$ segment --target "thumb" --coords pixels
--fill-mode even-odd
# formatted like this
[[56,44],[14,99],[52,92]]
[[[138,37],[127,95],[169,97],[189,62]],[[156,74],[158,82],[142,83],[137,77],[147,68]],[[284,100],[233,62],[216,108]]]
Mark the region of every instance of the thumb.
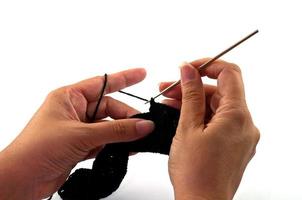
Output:
[[184,127],[198,127],[204,124],[205,108],[205,97],[204,90],[200,75],[197,69],[192,66],[191,64],[187,63],[183,63],[181,67],[181,80],[182,98],[182,102],[180,120],[180,124]]
[[132,141],[140,138],[145,136],[153,131],[155,125],[152,121],[148,120],[136,119],[122,119],[120,120],[116,120],[96,123],[88,124],[90,130],[88,135],[89,145],[91,144],[91,148],[97,147],[103,144],[111,143],[120,142]]

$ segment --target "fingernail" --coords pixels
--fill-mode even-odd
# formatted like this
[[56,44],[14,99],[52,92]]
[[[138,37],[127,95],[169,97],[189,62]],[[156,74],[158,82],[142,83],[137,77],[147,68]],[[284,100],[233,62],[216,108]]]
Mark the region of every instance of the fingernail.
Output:
[[142,135],[146,135],[151,132],[152,132],[155,126],[153,121],[149,120],[142,120],[137,122],[136,123],[136,130],[138,134]]
[[181,79],[182,83],[185,83],[194,79],[195,79],[196,73],[196,69],[194,68],[189,64],[185,62],[183,63],[182,63],[180,67],[181,69]]

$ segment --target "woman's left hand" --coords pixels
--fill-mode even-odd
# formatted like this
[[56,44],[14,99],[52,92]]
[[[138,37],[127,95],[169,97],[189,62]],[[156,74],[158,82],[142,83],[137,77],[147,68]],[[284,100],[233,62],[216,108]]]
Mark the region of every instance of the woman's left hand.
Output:
[[[96,119],[97,123],[88,123],[88,116],[92,116],[102,87],[104,77],[99,76],[71,85],[63,87],[53,91],[47,96],[46,100],[21,133],[7,148],[0,153],[0,199],[39,199],[47,197],[56,191],[65,181],[73,167],[79,162],[93,157],[108,143],[127,141],[135,140],[144,136],[152,131],[154,127],[154,122],[140,119],[124,119],[130,116],[137,113],[138,111],[119,101],[105,95],[102,100],[96,115]],[[145,70],[140,68],[123,71],[109,75],[105,94],[111,93],[142,81],[146,75]],[[109,121],[101,120],[107,117],[110,117],[116,120]]]

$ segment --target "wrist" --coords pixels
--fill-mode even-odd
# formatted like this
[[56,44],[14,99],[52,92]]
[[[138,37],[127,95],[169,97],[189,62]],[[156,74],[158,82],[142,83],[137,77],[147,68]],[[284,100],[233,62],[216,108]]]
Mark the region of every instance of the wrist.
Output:
[[228,200],[233,199],[227,195],[217,192],[212,191],[210,192],[204,192],[200,191],[199,193],[195,193],[191,191],[187,191],[183,190],[184,191],[174,191],[175,199],[176,200]]
[[179,195],[175,195],[175,200],[210,200],[212,199],[208,199],[201,196],[196,196],[192,195],[194,196],[187,194],[177,194]]
[[179,195],[175,195],[175,200],[227,200],[230,198],[214,197],[209,196],[208,198],[208,195],[199,195],[183,194],[177,194]]
[[22,169],[22,163],[20,163],[16,162],[17,158],[11,156],[9,150],[8,152],[7,149],[0,152],[0,199],[32,199],[32,197],[29,192],[31,187],[28,181],[27,173],[25,173]]

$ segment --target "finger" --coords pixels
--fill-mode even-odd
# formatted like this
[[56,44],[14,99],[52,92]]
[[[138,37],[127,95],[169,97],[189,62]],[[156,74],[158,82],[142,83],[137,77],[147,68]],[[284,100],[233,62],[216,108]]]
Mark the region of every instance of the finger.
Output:
[[205,75],[217,79],[217,88],[219,93],[223,98],[232,99],[244,100],[245,99],[244,86],[243,82],[240,68],[237,65],[229,63],[224,62],[220,61],[222,62],[216,63],[217,64],[211,66],[205,70]]
[[181,106],[181,100],[169,99],[165,99],[160,103],[167,105],[176,109],[180,110]]
[[[164,93],[163,96],[170,98],[176,99],[180,101],[182,96],[181,89],[180,85],[178,85],[176,86],[170,90]],[[205,84],[204,85],[204,89],[206,96],[212,95],[216,90],[216,86]],[[160,82],[159,88],[160,92],[162,91],[169,86],[175,82],[162,82],[161,84]]]
[[[133,68],[135,69],[131,69],[111,74],[108,75],[107,83],[105,91],[105,94],[111,93],[122,89],[137,83],[141,81],[145,78],[146,74],[146,71],[142,68]],[[97,101],[98,98],[104,82],[104,76],[99,76],[85,80],[82,81],[71,86],[75,89],[79,90],[85,97],[88,101],[89,102]]]
[[[202,65],[209,61],[211,58],[201,58],[203,59],[198,59],[191,62],[190,63],[193,67],[198,68]],[[216,62],[215,60],[214,62]]]
[[[211,117],[214,112],[215,113],[218,106],[218,104],[220,97],[217,97],[217,95],[215,95],[216,87],[214,86],[210,86],[208,89],[208,93],[205,93],[206,97],[206,114],[205,118],[209,119],[207,120],[208,122]],[[171,99],[163,99],[161,103],[172,107],[179,110],[181,109],[181,104],[182,104],[181,100]]]
[[[113,119],[119,119],[128,118],[138,113],[139,113],[139,111],[129,106],[128,105],[113,98],[108,96],[102,98],[102,100],[96,115],[96,119],[101,119],[109,116],[110,117]],[[87,109],[87,115],[90,116],[93,114],[97,104],[97,101],[96,101],[88,104]]]
[[154,128],[154,124],[151,120],[133,119],[122,119],[120,120],[116,120],[99,123],[85,124],[89,130],[85,136],[85,140],[89,146],[90,149],[94,149],[94,148],[104,144],[110,143],[121,142],[132,141],[140,138],[145,136],[151,132]]
[[[169,98],[180,99],[181,99],[181,87],[179,83],[178,85],[177,85],[166,92],[162,94],[164,95],[162,96],[165,96]],[[168,87],[174,83],[175,82],[161,82],[159,85],[159,91],[161,92]]]
[[191,65],[187,63],[182,65],[181,70],[181,79],[182,99],[182,103],[180,119],[180,124],[186,127],[198,127],[203,126],[205,113],[205,98],[203,86],[200,76],[197,70]]
[[[222,60],[216,60],[208,67],[202,72],[202,75],[208,76],[210,78],[217,79],[217,83],[219,95],[222,97],[229,99],[234,99],[245,100],[244,87],[240,68],[235,64],[226,62]],[[210,58],[207,58],[198,60],[192,62],[192,65],[198,66],[201,65],[209,59]]]

